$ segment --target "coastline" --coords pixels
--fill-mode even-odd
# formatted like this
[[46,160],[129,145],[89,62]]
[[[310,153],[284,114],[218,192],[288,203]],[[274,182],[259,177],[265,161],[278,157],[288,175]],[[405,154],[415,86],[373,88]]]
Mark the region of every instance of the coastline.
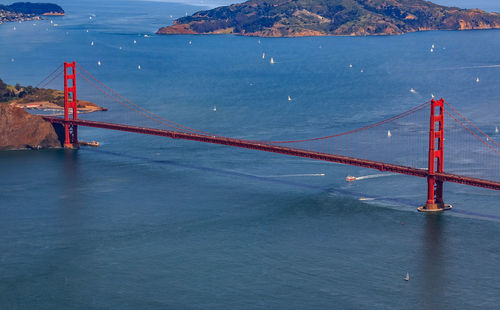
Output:
[[[60,112],[64,111],[64,107],[48,101],[37,101],[25,103],[19,103],[15,101],[9,103],[10,106],[26,110],[49,111],[56,112]],[[101,111],[106,111],[109,109],[102,107],[98,106],[90,102],[86,101],[78,101],[78,106],[77,111],[80,113],[89,113]]]

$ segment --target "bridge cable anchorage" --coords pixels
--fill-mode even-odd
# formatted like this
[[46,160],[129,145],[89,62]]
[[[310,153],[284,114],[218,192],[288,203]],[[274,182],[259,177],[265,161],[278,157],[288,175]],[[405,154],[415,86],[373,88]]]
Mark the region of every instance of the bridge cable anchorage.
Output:
[[[117,93],[113,90],[100,81],[78,64],[76,65],[81,69],[94,80],[110,91],[112,93],[121,98],[132,105],[159,119],[160,120],[156,120],[159,121],[163,123],[162,121],[167,122],[178,128],[183,128],[183,130],[200,133],[200,134],[213,135],[213,134],[206,132],[198,130],[185,126],[179,124],[164,118],[145,109],[139,106]],[[170,126],[171,125],[165,124],[166,125]]]

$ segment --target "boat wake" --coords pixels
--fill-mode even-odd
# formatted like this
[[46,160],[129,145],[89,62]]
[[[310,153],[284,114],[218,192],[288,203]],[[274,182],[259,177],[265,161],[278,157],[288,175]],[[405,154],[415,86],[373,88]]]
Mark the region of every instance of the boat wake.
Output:
[[355,177],[355,180],[358,181],[362,180],[378,178],[383,177],[395,176],[397,174],[390,173],[386,173],[384,174],[379,174],[369,175],[357,177]]

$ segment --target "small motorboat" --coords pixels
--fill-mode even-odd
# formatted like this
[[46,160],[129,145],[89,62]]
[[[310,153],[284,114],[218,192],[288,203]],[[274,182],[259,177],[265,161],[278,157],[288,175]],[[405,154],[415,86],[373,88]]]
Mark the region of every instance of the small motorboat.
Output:
[[347,176],[346,179],[347,182],[351,182],[356,181],[356,177],[352,176]]
[[80,141],[79,144],[83,146],[99,147],[100,145],[101,144],[97,141],[89,141],[91,142]]

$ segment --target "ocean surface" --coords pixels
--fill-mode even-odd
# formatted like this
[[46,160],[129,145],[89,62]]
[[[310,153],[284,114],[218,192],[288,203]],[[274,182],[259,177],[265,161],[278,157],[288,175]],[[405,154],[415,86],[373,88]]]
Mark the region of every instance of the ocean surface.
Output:
[[[227,147],[81,127],[80,139],[101,141],[101,147],[66,150],[21,151],[0,152],[0,309],[495,309],[500,301],[500,192],[445,183],[445,199],[455,209],[438,216],[427,216],[415,211],[426,199],[426,180],[404,176],[374,177],[347,184],[344,177],[375,175],[377,171]],[[128,99],[177,123],[221,135],[259,140],[326,136],[378,121],[430,100],[431,93],[446,99],[489,134],[500,124],[500,30],[427,32],[387,37],[326,37],[278,39],[231,36],[154,36],[154,32],[174,19],[202,8],[183,4],[140,1],[59,1],[68,14],[46,21],[0,24],[0,78],[10,84],[35,85],[64,61],[73,60]],[[102,114],[119,120],[121,116],[111,110]],[[79,97],[85,99],[84,83]],[[411,281],[402,280],[408,271]],[[269,56],[277,62],[270,66]]]

